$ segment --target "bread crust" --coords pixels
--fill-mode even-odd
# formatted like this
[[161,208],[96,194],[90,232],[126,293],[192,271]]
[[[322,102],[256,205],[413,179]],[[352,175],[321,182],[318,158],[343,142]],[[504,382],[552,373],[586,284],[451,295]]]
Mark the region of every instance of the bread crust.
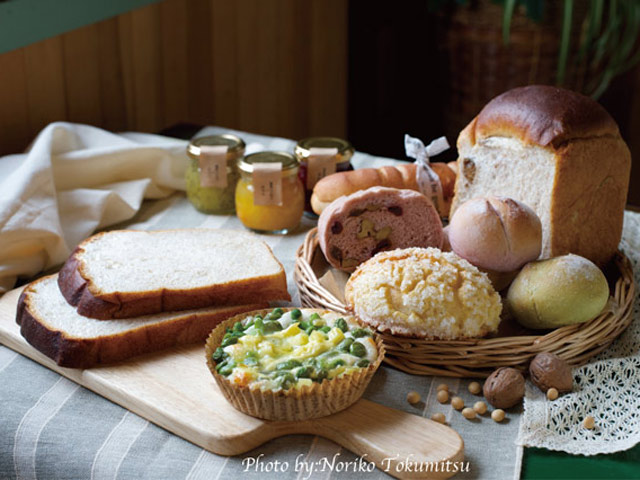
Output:
[[44,277],[27,286],[22,293],[18,302],[16,321],[20,326],[21,335],[35,348],[61,366],[72,368],[88,368],[97,365],[121,361],[139,355],[159,351],[176,346],[204,341],[212,329],[219,323],[229,317],[244,312],[267,307],[267,302],[232,307],[223,311],[209,312],[192,312],[166,322],[143,326],[124,332],[106,336],[91,338],[70,337],[64,332],[48,325],[46,319],[40,319],[30,306],[30,297],[34,294],[38,282],[44,281],[48,277]]
[[79,314],[92,318],[104,320],[136,317],[168,311],[186,310],[221,305],[239,305],[259,301],[291,300],[287,288],[285,271],[281,263],[273,256],[280,266],[280,274],[253,278],[250,282],[237,281],[225,284],[189,289],[159,289],[151,291],[103,293],[92,283],[89,276],[84,269],[80,258],[84,251],[84,244],[110,232],[104,232],[93,236],[79,244],[63,266],[58,277],[58,284],[62,294],[69,304],[76,307]]
[[601,267],[605,266],[615,254],[622,236],[624,212],[630,176],[631,162],[631,153],[621,137],[595,140],[582,140],[570,142],[556,154],[557,166],[551,205],[550,251],[543,253],[543,257],[553,257],[571,253],[585,257]]
[[498,136],[515,137],[528,144],[535,144],[545,147],[558,148],[563,144],[576,139],[605,136],[619,136],[617,124],[603,107],[593,99],[572,91],[545,85],[532,85],[512,89],[492,99],[482,110],[470,125],[471,129],[466,132],[472,145],[481,139],[490,136]]
[[338,172],[323,178],[315,185],[311,201],[312,207],[317,214],[321,213],[332,201],[342,196],[347,195],[376,186],[382,186],[391,188],[419,190],[416,179],[416,167],[414,163],[397,166],[386,166],[378,168],[366,168],[344,172]]

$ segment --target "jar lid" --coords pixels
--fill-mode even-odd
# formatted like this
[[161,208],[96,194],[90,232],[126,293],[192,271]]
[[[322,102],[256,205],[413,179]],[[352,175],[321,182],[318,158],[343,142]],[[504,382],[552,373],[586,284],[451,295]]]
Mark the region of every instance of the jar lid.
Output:
[[198,157],[201,152],[200,146],[228,146],[228,152],[235,153],[239,153],[245,150],[245,144],[243,140],[237,136],[230,134],[223,134],[219,135],[200,137],[192,140],[189,144],[187,150],[188,154]]
[[258,163],[281,163],[283,172],[284,171],[299,167],[299,161],[291,154],[287,152],[275,151],[261,151],[246,156],[238,160],[238,166],[241,171],[249,173],[253,173],[253,164]]
[[299,158],[309,158],[311,148],[336,148],[341,156],[345,158],[341,161],[346,161],[351,158],[355,151],[350,142],[339,138],[331,137],[311,137],[300,140],[297,144],[294,150],[295,155]]

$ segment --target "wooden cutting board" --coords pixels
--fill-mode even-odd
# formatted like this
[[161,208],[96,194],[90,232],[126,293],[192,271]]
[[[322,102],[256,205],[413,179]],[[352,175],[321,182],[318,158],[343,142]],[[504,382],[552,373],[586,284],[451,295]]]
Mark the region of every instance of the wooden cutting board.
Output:
[[[237,455],[250,450],[273,438],[289,434],[312,434],[328,438],[370,461],[388,473],[398,478],[447,478],[453,474],[445,472],[407,472],[402,463],[409,460],[414,467],[427,462],[463,461],[463,440],[453,429],[425,418],[392,409],[363,399],[346,410],[324,418],[298,422],[277,422],[265,421],[248,416],[234,409],[225,399],[215,383],[205,363],[203,346],[183,347],[140,357],[119,364],[82,370],[58,367],[54,362],[31,347],[23,338],[15,321],[17,302],[22,289],[16,289],[0,297],[0,342],[10,348],[185,439],[214,453],[222,455]],[[394,458],[391,462],[383,459]]]

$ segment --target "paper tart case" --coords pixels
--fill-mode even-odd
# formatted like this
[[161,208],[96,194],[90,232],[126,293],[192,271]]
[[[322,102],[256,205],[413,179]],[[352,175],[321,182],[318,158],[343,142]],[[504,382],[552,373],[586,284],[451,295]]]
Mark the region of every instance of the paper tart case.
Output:
[[[326,416],[348,408],[361,397],[384,357],[384,347],[380,338],[374,333],[374,338],[378,351],[378,358],[366,368],[359,368],[351,373],[308,386],[286,390],[273,391],[236,385],[216,371],[212,355],[221,343],[227,328],[231,328],[235,322],[259,314],[265,316],[272,311],[268,309],[248,312],[231,317],[220,324],[213,330],[207,340],[205,348],[206,359],[208,367],[226,399],[237,409],[246,414],[263,419],[285,421],[298,421]],[[327,310],[304,308],[305,311],[316,312],[321,315],[334,312]],[[367,328],[353,316],[349,317],[362,327]],[[284,312],[293,310],[293,308],[284,308]]]

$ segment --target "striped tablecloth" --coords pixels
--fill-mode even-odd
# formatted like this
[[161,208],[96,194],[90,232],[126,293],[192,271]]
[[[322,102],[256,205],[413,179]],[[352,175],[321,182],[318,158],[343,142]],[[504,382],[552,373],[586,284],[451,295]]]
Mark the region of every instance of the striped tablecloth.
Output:
[[[289,436],[273,440],[246,454],[234,457],[222,457],[206,451],[162,429],[5,347],[0,345],[0,479],[154,479],[171,479],[206,480],[248,478],[306,479],[311,478],[387,478],[383,471],[363,472],[344,471],[347,462],[357,460],[354,454],[323,438],[310,436]],[[478,399],[467,391],[468,380],[413,376],[383,365],[364,395],[368,399],[418,415],[429,416],[436,412],[445,412],[448,423],[461,434],[465,443],[465,460],[469,462],[469,472],[460,474],[455,478],[474,479],[519,479],[521,452],[514,443],[520,417],[519,412],[511,413],[503,424],[496,424],[486,417],[471,423],[448,405],[441,405],[435,400],[436,385],[446,383],[469,404]],[[199,227],[243,229],[235,216],[211,216],[198,213],[181,193],[166,199],[147,203],[132,221],[113,228],[156,229]],[[304,219],[299,231],[287,236],[263,236],[285,268],[293,305],[299,305],[298,294],[292,277],[295,253],[313,222]],[[235,132],[244,138],[250,152],[261,149],[292,150],[294,141]],[[355,167],[388,165],[395,161],[358,153],[353,160]],[[408,404],[404,398],[410,389],[419,392],[424,400],[417,408]],[[296,468],[296,464],[325,465],[312,473]],[[210,127],[200,133],[222,133],[230,130]],[[389,453],[393,454],[393,445],[389,445]]]

